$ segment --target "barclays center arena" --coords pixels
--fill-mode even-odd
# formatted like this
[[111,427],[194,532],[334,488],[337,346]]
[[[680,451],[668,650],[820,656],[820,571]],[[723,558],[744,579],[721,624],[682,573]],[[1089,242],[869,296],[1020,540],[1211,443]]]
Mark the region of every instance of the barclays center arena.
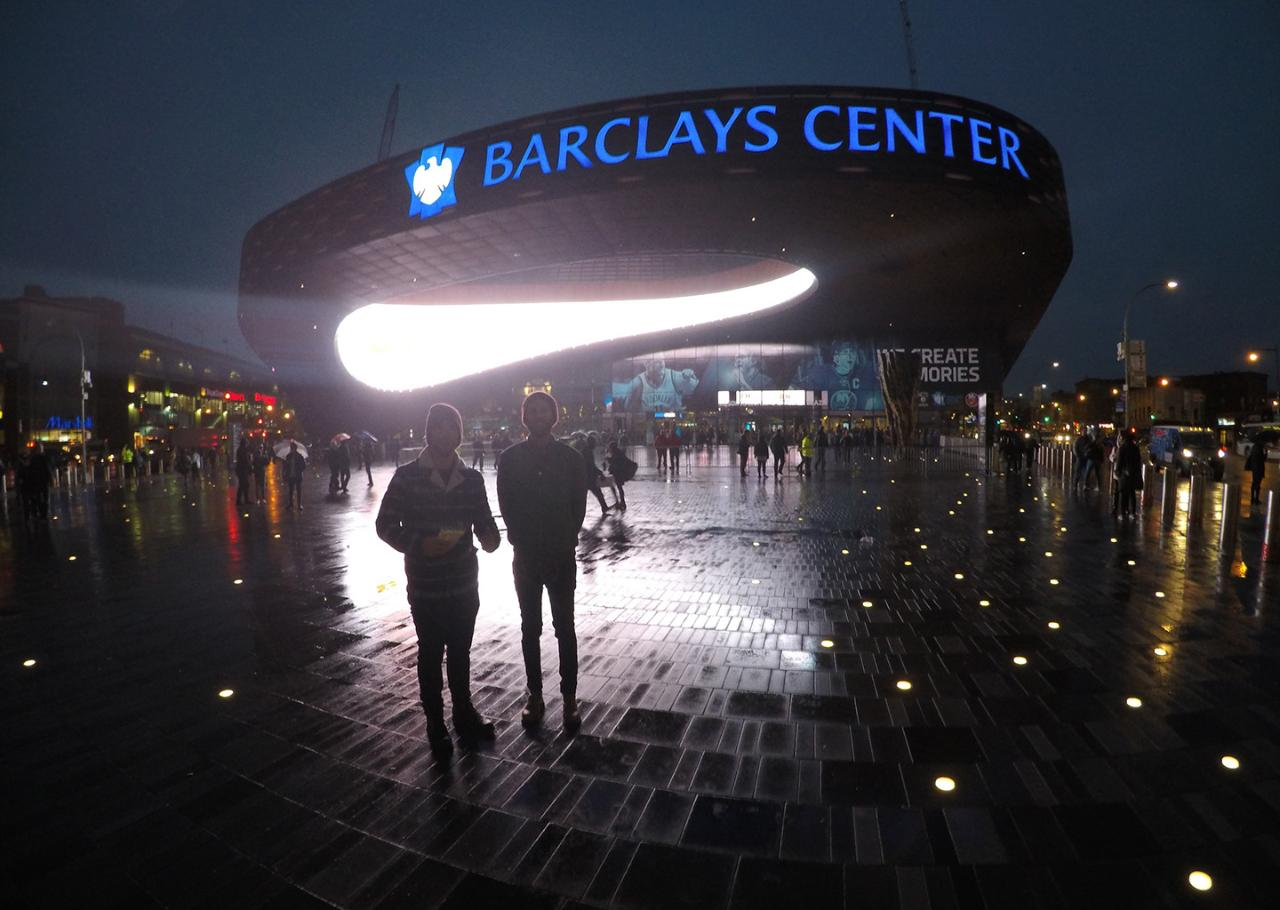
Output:
[[238,315],[247,341],[312,413],[380,415],[385,425],[418,423],[429,400],[454,400],[479,427],[507,425],[531,388],[553,391],[570,426],[629,430],[661,419],[731,435],[749,424],[821,419],[852,425],[877,421],[884,410],[876,352],[889,349],[919,352],[921,424],[949,431],[989,429],[1004,378],[1045,311],[1071,260],[1072,242],[1062,167],[1049,141],[1013,114],[964,98],[904,90],[838,87],[778,87],[717,90],[635,98],[540,114],[423,145],[320,187],[255,223],[243,242]]

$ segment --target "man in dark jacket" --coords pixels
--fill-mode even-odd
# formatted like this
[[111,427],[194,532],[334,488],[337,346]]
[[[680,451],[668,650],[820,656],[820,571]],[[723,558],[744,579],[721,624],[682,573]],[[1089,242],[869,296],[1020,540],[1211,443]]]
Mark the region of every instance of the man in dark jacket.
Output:
[[774,478],[781,478],[789,446],[787,439],[781,427],[772,434],[769,445],[774,458]]
[[1268,443],[1263,440],[1256,440],[1250,448],[1246,459],[1245,468],[1252,473],[1251,494],[1251,504],[1261,504],[1261,487],[1265,474],[1267,458]]
[[491,513],[481,474],[466,467],[455,453],[462,440],[462,421],[458,411],[448,404],[434,404],[428,412],[425,435],[427,445],[419,458],[397,469],[385,492],[375,524],[379,537],[405,555],[408,597],[419,644],[418,674],[429,743],[436,756],[446,758],[453,750],[444,721],[441,662],[447,650],[447,672],[454,730],[464,742],[494,737],[494,725],[478,713],[471,702],[469,657],[479,605],[477,560],[472,531],[486,552],[493,552],[500,544],[499,531]]
[[522,646],[529,697],[521,716],[526,728],[539,725],[544,715],[540,639],[542,628],[542,589],[546,587],[558,649],[564,728],[572,733],[581,725],[576,701],[577,645],[574,624],[574,593],[576,585],[576,545],[586,512],[587,479],[584,461],[576,451],[552,438],[551,431],[558,419],[558,406],[553,396],[541,391],[530,394],[522,405],[522,418],[530,438],[503,450],[497,465],[497,495],[514,553],[513,566],[516,593],[521,613]]
[[283,463],[283,474],[287,490],[287,507],[292,509],[296,494],[298,510],[302,512],[302,483],[305,472],[305,458],[298,450],[297,442],[291,442],[289,452],[285,457]]
[[250,484],[252,477],[252,457],[248,447],[248,438],[242,436],[236,452],[234,464],[237,483],[236,506],[244,505],[248,506],[251,502]]

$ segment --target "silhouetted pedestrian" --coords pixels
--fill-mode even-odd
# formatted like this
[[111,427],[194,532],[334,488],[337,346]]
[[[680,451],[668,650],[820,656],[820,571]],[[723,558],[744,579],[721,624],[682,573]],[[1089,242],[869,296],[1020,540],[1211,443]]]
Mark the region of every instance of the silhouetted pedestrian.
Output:
[[479,605],[477,556],[472,533],[487,553],[497,550],[501,538],[489,506],[482,476],[456,457],[463,430],[461,415],[451,405],[439,403],[429,409],[425,431],[426,447],[416,460],[397,468],[384,494],[376,522],[378,536],[404,555],[408,597],[419,646],[418,675],[429,743],[437,757],[446,757],[453,749],[444,720],[441,663],[447,653],[447,673],[454,730],[464,742],[493,738],[495,726],[475,710],[470,691],[470,652]]
[[1250,493],[1250,504],[1261,504],[1261,488],[1265,474],[1267,458],[1268,442],[1258,439],[1252,444],[1246,457],[1245,468],[1251,472],[1252,478]]
[[250,483],[252,476],[252,457],[248,447],[247,437],[241,437],[236,453],[234,465],[237,482],[236,506],[247,505],[251,503]]
[[256,498],[257,503],[262,504],[266,502],[266,473],[270,460],[270,455],[265,443],[260,443],[254,451],[252,464]]
[[753,444],[754,455],[757,465],[757,478],[764,479],[767,475],[767,467],[770,451],[770,441],[767,434],[763,431],[759,431],[755,436]]
[[577,538],[585,516],[587,484],[583,458],[568,446],[553,439],[550,432],[558,420],[558,405],[550,393],[532,392],[522,404],[522,418],[529,435],[528,439],[505,450],[498,463],[497,489],[500,507],[514,552],[513,572],[521,616],[522,647],[529,697],[522,714],[522,723],[529,727],[539,725],[545,713],[540,644],[542,625],[542,589],[546,587],[559,653],[559,666],[565,730],[575,731],[582,723],[576,704],[577,648],[574,614]]
[[361,462],[366,474],[369,488],[374,485],[371,469],[373,457],[373,444],[370,439],[366,438],[361,441],[359,450]]
[[627,510],[624,488],[625,483],[632,479],[639,466],[624,453],[616,441],[609,441],[606,452],[606,462],[609,474],[613,480],[617,497],[617,508],[623,511]]
[[774,459],[774,477],[778,478],[782,476],[788,448],[787,439],[782,429],[778,428],[773,433],[769,443],[770,450]]
[[298,510],[302,512],[302,484],[305,473],[305,458],[298,450],[297,443],[290,443],[290,452],[284,457],[282,471],[287,491],[287,507],[292,509],[296,494]]
[[1126,518],[1135,516],[1137,512],[1136,492],[1142,488],[1142,468],[1140,451],[1133,433],[1126,433],[1125,438],[1116,455],[1116,471],[1119,481],[1119,516]]

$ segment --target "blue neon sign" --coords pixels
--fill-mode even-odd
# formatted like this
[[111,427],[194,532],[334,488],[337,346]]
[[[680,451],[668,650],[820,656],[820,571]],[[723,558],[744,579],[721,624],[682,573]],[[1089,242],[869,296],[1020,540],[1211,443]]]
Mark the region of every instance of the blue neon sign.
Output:
[[[921,106],[819,103],[785,118],[775,103],[684,109],[652,117],[648,114],[621,115],[592,123],[575,123],[547,130],[536,130],[519,139],[498,139],[485,145],[482,186],[489,187],[519,181],[531,173],[542,175],[672,157],[767,153],[781,146],[799,144],[823,155],[922,157],[952,159],[1030,179],[1022,158],[1022,139],[1014,128],[979,117]],[[425,218],[456,202],[452,184],[464,150],[439,144],[423,150],[419,161],[405,170],[414,195],[409,214]]]
[[446,147],[441,143],[423,149],[418,161],[405,169],[405,175],[412,194],[409,215],[426,219],[456,203],[455,180],[464,152],[461,147]]

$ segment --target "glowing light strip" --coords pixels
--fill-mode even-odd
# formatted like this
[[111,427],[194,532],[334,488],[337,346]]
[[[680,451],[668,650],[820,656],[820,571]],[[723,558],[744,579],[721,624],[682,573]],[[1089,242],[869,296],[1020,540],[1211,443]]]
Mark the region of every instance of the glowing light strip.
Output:
[[524,360],[595,343],[700,325],[762,312],[806,295],[816,283],[816,275],[805,268],[756,285],[722,291],[669,298],[454,305],[369,304],[346,315],[335,333],[335,343],[342,365],[360,382],[386,391],[406,391],[432,386]]

